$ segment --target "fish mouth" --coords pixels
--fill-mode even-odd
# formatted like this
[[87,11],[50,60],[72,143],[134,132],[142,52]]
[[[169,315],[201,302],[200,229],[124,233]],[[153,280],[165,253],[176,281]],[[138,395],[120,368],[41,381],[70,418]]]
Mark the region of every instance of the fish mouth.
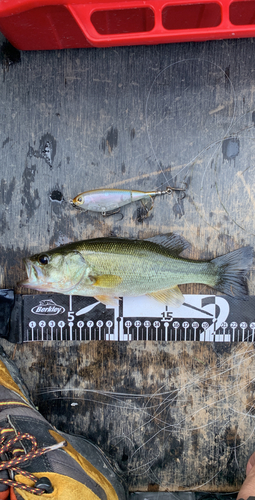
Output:
[[[17,285],[27,288],[31,288],[35,290],[46,292],[52,291],[55,292],[61,292],[66,293],[70,292],[75,288],[77,284],[67,287],[61,287],[61,290],[56,284],[49,280],[45,277],[43,272],[39,266],[35,263],[31,262],[30,259],[24,259],[23,261],[26,269],[27,275],[27,280],[21,282]],[[83,274],[82,276],[79,283],[83,277]]]
[[27,280],[24,281],[17,284],[20,286],[28,288],[33,288],[39,290],[41,290],[43,285],[42,284],[40,278],[40,273],[36,267],[30,260],[26,259],[25,258],[23,262],[24,262],[27,274]]
[[24,281],[18,283],[20,287],[21,286],[25,286],[23,287],[29,286],[29,285],[32,281],[36,282],[34,281],[36,280],[32,279],[32,266],[31,262],[25,259],[23,259],[24,264],[26,269],[27,277],[28,278]]

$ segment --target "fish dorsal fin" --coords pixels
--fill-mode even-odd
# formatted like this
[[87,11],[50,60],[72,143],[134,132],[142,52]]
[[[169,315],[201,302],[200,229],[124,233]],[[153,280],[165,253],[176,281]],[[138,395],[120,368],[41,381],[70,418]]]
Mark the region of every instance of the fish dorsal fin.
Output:
[[109,307],[109,306],[116,307],[119,305],[119,301],[118,297],[114,297],[103,295],[96,295],[98,296],[94,296],[94,298],[105,305]]
[[187,248],[189,247],[189,243],[183,238],[179,235],[174,233],[169,233],[167,234],[154,236],[154,237],[146,239],[146,241],[150,241],[167,249],[174,254],[178,255]]
[[163,290],[161,290],[147,294],[147,296],[149,296],[166,305],[177,308],[181,306],[184,302],[184,297],[178,286],[175,286],[175,287]]
[[89,277],[93,282],[93,286],[97,287],[106,288],[113,288],[120,284],[122,282],[122,278],[116,275],[104,275],[100,276],[89,276]]

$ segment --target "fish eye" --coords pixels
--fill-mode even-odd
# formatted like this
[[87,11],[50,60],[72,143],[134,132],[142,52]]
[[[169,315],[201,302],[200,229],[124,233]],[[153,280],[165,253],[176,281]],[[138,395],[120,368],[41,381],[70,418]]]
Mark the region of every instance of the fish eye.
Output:
[[82,201],[82,197],[80,197],[76,200],[80,203],[82,203],[83,199]]
[[49,263],[49,258],[47,254],[44,254],[40,255],[38,259],[39,263],[42,263],[40,264],[45,265]]

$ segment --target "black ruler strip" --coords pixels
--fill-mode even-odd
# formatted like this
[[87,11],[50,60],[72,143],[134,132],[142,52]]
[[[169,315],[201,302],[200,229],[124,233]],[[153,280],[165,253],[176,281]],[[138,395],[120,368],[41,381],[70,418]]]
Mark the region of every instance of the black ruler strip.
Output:
[[120,299],[117,308],[105,306],[92,297],[69,296],[57,294],[51,294],[14,296],[13,290],[1,290],[0,295],[0,336],[7,338],[12,342],[40,342],[48,340],[57,341],[84,341],[88,340],[123,341],[151,340],[158,341],[247,342],[255,342],[255,296],[250,297],[246,300],[233,299],[226,296],[204,295],[185,295],[185,303],[179,308],[173,309],[145,296],[140,297]]
[[118,307],[114,308],[105,306],[91,297],[71,297],[53,294],[46,295],[23,296],[24,306],[24,316],[23,323],[24,327],[23,338],[24,342],[50,340],[103,340],[128,341],[135,340],[178,341],[240,342],[255,342],[255,296],[250,297],[246,300],[233,299],[225,296],[205,295],[186,295],[184,304],[179,308],[173,309],[147,297],[124,298],[120,299]]

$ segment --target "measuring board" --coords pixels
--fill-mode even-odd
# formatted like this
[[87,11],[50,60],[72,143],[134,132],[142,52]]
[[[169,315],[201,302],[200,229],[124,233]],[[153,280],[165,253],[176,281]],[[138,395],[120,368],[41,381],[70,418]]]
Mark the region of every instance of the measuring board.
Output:
[[246,300],[233,299],[225,296],[205,295],[185,295],[185,303],[180,308],[172,308],[158,302],[154,299],[146,296],[136,297],[127,297],[120,299],[117,307],[106,306],[91,297],[70,296],[55,294],[22,296],[23,334],[23,342],[53,340],[60,341],[72,340],[83,341],[88,340],[123,341],[141,340],[168,341],[249,342],[255,342],[255,296],[250,297]]

